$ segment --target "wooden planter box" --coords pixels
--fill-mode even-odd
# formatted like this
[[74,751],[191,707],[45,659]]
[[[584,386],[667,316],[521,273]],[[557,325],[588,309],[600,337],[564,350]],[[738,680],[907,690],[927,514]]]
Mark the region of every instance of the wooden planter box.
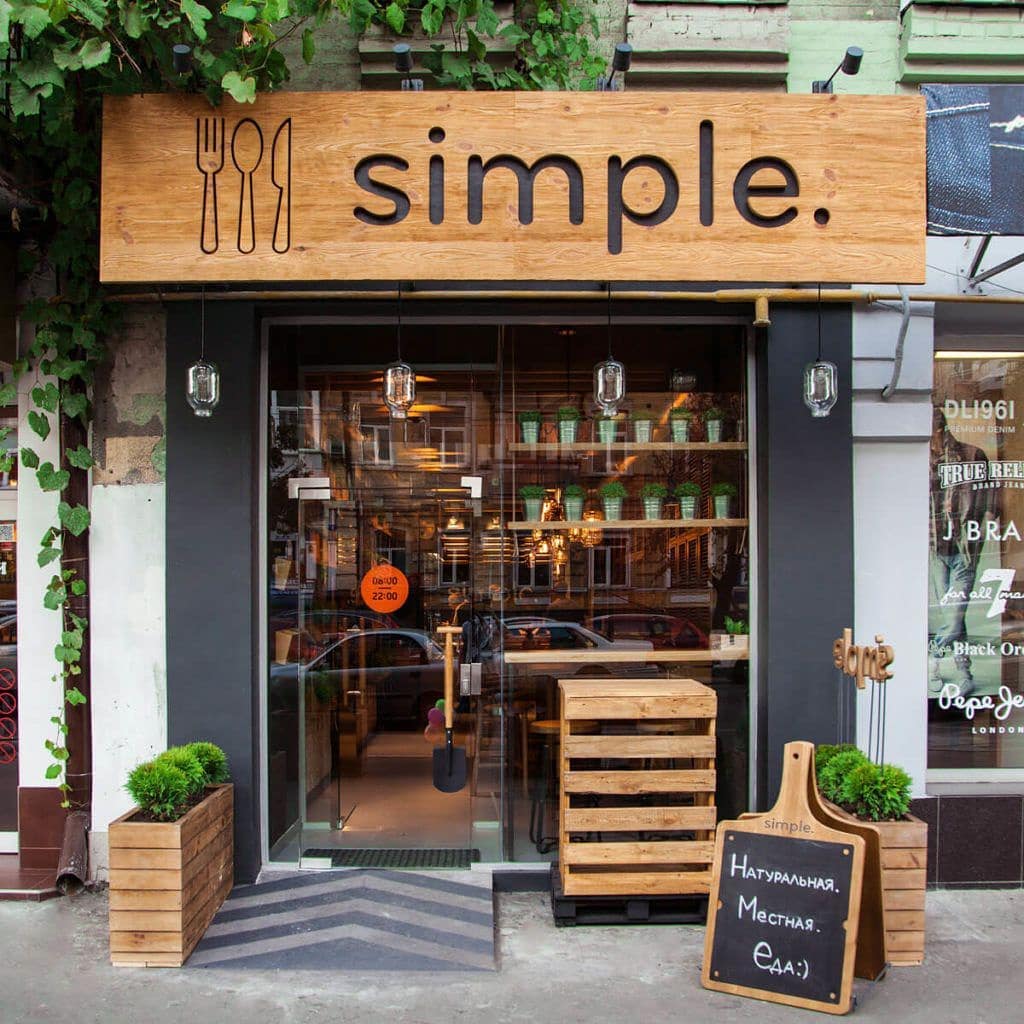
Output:
[[110,881],[110,935],[111,963],[116,966],[150,966],[181,967],[201,938],[233,885],[233,785],[211,787],[206,798],[175,823],[151,823],[131,821],[137,807],[109,826]]
[[[927,871],[927,823],[909,813],[901,820],[869,823],[879,831],[883,898],[886,959],[893,966],[915,966],[923,963],[925,936],[925,895]],[[860,820],[831,802],[825,801],[836,814],[854,820]]]

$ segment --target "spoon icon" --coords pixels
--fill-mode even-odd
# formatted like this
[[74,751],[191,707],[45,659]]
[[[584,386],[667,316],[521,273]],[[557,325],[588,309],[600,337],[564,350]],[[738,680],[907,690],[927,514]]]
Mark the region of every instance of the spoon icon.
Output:
[[239,120],[232,135],[231,152],[232,162],[241,175],[238,227],[238,250],[242,253],[251,253],[255,247],[255,220],[253,186],[253,175],[262,160],[264,146],[262,132],[257,123],[249,117]]

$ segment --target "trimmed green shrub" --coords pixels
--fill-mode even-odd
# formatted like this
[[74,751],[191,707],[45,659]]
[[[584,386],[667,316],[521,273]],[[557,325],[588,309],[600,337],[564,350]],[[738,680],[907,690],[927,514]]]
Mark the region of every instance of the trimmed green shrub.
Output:
[[180,817],[187,806],[190,794],[190,783],[184,772],[171,761],[158,759],[138,766],[130,773],[125,787],[139,808],[157,820],[172,821]]
[[842,787],[847,774],[858,766],[869,762],[865,754],[857,748],[852,748],[835,754],[827,763],[819,774],[818,781],[820,791],[825,798],[837,803],[843,803]]
[[664,499],[668,494],[668,488],[665,484],[652,482],[643,485],[641,492],[642,498],[653,498]]
[[674,494],[677,498],[688,497],[700,498],[702,491],[700,485],[692,481],[686,481],[677,485],[674,490]]
[[854,744],[822,744],[815,747],[815,768],[817,777],[819,777],[823,769],[837,754],[858,749]]
[[704,415],[705,421],[718,420],[723,420],[725,417],[725,412],[720,408],[712,406],[705,410]]
[[902,818],[907,812],[910,802],[911,777],[901,768],[890,764],[879,765],[866,761],[851,768],[841,782],[839,803],[853,811],[858,817],[871,821],[884,821]]
[[546,489],[540,485],[525,485],[520,488],[520,496],[525,500],[532,500],[543,499],[546,493]]
[[171,748],[161,754],[155,759],[157,763],[165,763],[170,764],[179,769],[186,779],[191,797],[202,793],[206,784],[206,773],[202,764],[193,752],[186,747],[180,746]]
[[569,498],[584,498],[586,495],[586,490],[581,484],[568,484],[563,489],[563,496]]
[[599,490],[600,494],[602,498],[625,498],[627,495],[627,488],[620,482],[616,481],[612,481],[602,485]]
[[635,410],[630,414],[632,421],[653,421],[657,418],[654,412],[648,409],[641,409]]
[[576,406],[562,406],[557,409],[556,417],[558,421],[579,421],[581,418],[581,412]]
[[750,632],[747,622],[741,619],[733,619],[727,616],[724,620],[726,631],[729,635],[746,635]]
[[724,497],[722,496],[735,497],[738,493],[737,487],[734,484],[726,482],[719,482],[711,485],[710,490],[711,497]]
[[185,745],[185,749],[191,751],[203,767],[208,785],[218,785],[230,781],[230,775],[227,756],[223,750],[215,744],[205,741],[196,741]]
[[534,410],[525,410],[518,413],[518,420],[520,424],[527,423],[540,423],[542,420],[542,415],[540,411]]
[[669,418],[673,420],[692,420],[694,415],[691,409],[682,407],[670,409]]

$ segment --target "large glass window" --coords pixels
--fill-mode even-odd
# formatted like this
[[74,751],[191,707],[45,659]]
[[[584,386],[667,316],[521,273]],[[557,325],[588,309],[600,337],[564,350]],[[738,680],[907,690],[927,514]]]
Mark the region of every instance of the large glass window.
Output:
[[945,769],[1024,768],[1024,442],[1024,352],[950,351],[936,353],[931,447],[929,605],[929,767]]
[[[573,677],[698,679],[719,694],[718,806],[725,817],[747,810],[749,557],[746,360],[744,333],[737,327],[617,326],[609,339],[625,368],[624,397],[603,421],[594,400],[594,366],[609,355],[607,327],[404,325],[401,351],[416,377],[416,397],[406,419],[392,418],[382,399],[383,372],[395,349],[394,327],[314,325],[271,328],[268,442],[269,716],[268,753],[270,844],[274,859],[333,856],[339,850],[404,847],[459,849],[485,860],[550,859],[557,811],[558,680]],[[453,744],[466,752],[467,785],[456,793],[439,793],[432,784],[433,758],[443,740],[444,653],[439,626],[462,626],[454,669]]]

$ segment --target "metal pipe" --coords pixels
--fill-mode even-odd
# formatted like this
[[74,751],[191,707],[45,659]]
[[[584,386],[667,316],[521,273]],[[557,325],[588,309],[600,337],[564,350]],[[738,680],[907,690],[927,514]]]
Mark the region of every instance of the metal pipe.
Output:
[[898,382],[902,366],[904,351],[904,346],[910,320],[910,298],[906,286],[899,286],[902,307],[901,314],[901,320],[895,350],[893,372],[889,383],[881,392],[882,400],[888,400],[892,396]]
[[[670,291],[624,290],[620,288],[613,295],[613,300],[733,303],[756,303],[759,299],[775,303],[805,303],[818,301],[817,289],[783,288],[748,289],[722,289],[711,291]],[[608,301],[607,291],[559,290],[452,290],[408,291],[402,290],[403,301],[503,300],[526,301]],[[206,292],[206,301],[296,301],[315,300],[396,302],[398,289],[378,290],[304,289],[295,291],[255,290],[237,290],[221,292]],[[848,304],[903,301],[900,293],[843,289],[822,289],[821,302]],[[935,293],[911,293],[910,302],[953,302],[1024,305],[1024,296],[988,296]],[[128,303],[151,303],[199,301],[200,291],[178,292],[149,291],[130,293],[114,293],[107,296],[113,301]]]

